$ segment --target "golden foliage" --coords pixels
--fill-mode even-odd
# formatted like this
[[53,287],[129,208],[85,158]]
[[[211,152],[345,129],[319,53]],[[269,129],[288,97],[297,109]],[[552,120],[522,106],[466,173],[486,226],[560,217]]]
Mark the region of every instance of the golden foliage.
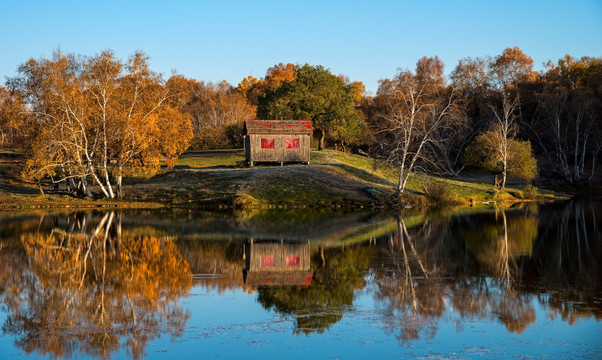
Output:
[[[138,358],[143,356],[146,343],[165,331],[163,326],[174,335],[181,334],[189,315],[178,306],[178,299],[189,292],[191,285],[190,268],[178,251],[173,238],[150,235],[142,236],[127,232],[121,233],[119,226],[113,226],[114,214],[106,214],[102,221],[89,233],[84,225],[79,232],[66,232],[55,228],[50,234],[29,233],[20,237],[30,263],[29,268],[18,277],[12,277],[14,291],[5,293],[9,314],[10,332],[23,335],[18,344],[27,352],[35,351],[45,355],[70,357],[74,351],[87,353],[91,356],[107,358],[121,346],[126,347],[131,357]],[[86,219],[79,219],[78,224],[86,223]]]
[[[56,52],[51,59],[31,60],[19,67],[20,76],[10,81],[13,87],[21,92],[32,111],[24,127],[27,131],[25,146],[28,159],[24,173],[25,178],[34,179],[58,176],[58,181],[79,179],[90,197],[86,178],[91,177],[100,188],[104,196],[112,198],[122,194],[121,181],[125,167],[141,167],[153,172],[164,159],[171,165],[186,148],[192,136],[190,118],[181,113],[179,102],[174,99],[185,89],[180,78],[174,78],[167,87],[160,76],[149,69],[148,58],[143,52],[136,52],[124,63],[117,59],[112,51],[107,50],[91,57]],[[111,172],[116,181],[111,183]],[[117,187],[117,194],[112,190]]]

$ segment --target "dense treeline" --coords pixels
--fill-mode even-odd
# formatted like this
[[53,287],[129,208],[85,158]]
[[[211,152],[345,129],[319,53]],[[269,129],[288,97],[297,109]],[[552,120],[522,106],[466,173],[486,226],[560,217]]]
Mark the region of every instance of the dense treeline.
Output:
[[468,164],[499,173],[499,188],[504,189],[507,175],[530,180],[539,175],[534,153],[557,175],[569,184],[591,184],[595,179],[598,156],[601,148],[602,59],[587,57],[576,59],[568,55],[556,62],[549,61],[542,72],[533,71],[533,60],[518,47],[505,49],[499,56],[461,59],[446,80],[443,62],[436,56],[419,59],[414,70],[402,69],[391,78],[382,79],[375,95],[366,94],[364,84],[333,73],[323,66],[278,64],[268,69],[264,78],[246,77],[236,86],[223,82],[214,84],[174,75],[167,80],[149,69],[147,55],[137,52],[125,62],[118,60],[110,50],[91,57],[56,52],[51,59],[29,60],[18,68],[18,76],[7,81],[7,88],[0,88],[0,146],[23,146],[29,160],[23,175],[34,182],[49,178],[54,182],[66,182],[72,191],[91,196],[90,181],[98,186],[105,197],[122,196],[121,179],[135,168],[153,173],[163,161],[173,167],[178,156],[187,149],[237,148],[242,146],[243,121],[249,118],[274,119],[310,119],[314,128],[315,146],[320,149],[332,146],[340,149],[366,152],[397,167],[399,171],[397,194],[402,195],[411,171],[456,177]]

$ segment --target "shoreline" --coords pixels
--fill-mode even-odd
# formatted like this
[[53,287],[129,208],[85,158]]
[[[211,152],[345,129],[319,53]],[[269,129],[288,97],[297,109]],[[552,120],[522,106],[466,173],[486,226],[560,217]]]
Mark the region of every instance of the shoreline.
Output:
[[396,170],[371,158],[332,150],[312,151],[311,165],[260,166],[248,167],[239,165],[244,161],[243,152],[239,150],[192,151],[183,155],[173,170],[164,169],[152,177],[136,176],[124,179],[124,199],[77,198],[62,191],[46,191],[45,195],[41,195],[37,186],[21,181],[16,174],[19,168],[19,161],[0,162],[0,211],[54,209],[149,209],[172,208],[207,210],[270,209],[328,209],[345,211],[363,209],[386,210],[428,210],[434,208],[505,206],[518,202],[566,200],[573,196],[553,191],[537,189],[530,193],[517,180],[502,192],[494,187],[489,179],[493,175],[484,172],[468,171],[455,178],[425,177],[421,175],[412,175],[401,201],[394,200]]

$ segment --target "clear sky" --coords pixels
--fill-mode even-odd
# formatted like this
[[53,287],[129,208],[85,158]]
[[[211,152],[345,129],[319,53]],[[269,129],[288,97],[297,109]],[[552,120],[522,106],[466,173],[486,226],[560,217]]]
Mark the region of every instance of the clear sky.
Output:
[[602,56],[602,0],[514,0],[492,1],[485,0],[391,1],[368,0],[358,1],[299,0],[295,1],[220,0],[202,1],[154,0],[138,1],[66,1],[0,0],[0,83],[4,82],[6,76],[15,76],[18,65],[30,58],[49,57],[58,46],[64,51],[92,55],[110,47],[123,60],[135,50],[143,50],[150,56],[152,69],[168,77],[173,69],[189,78],[213,82],[225,80],[236,86],[247,75],[263,77],[268,67],[281,62],[306,63],[325,66],[335,74],[345,74],[353,81],[363,81],[369,91],[376,92],[379,79],[393,77],[399,68],[414,68],[419,57],[438,55],[446,65],[446,74],[450,73],[461,58],[500,54],[507,47],[518,46],[533,59],[537,70],[549,59],[555,61],[567,53],[573,56]]

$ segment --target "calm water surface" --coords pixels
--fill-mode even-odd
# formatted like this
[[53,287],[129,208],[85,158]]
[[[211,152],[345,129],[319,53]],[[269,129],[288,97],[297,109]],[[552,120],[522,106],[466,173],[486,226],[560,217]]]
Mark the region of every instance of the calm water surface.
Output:
[[509,209],[470,210],[452,213],[421,214],[398,217],[385,214],[290,211],[231,214],[182,211],[48,212],[0,213],[0,358],[297,358],[301,359],[428,358],[602,358],[602,203],[589,201],[540,205],[528,204]]

